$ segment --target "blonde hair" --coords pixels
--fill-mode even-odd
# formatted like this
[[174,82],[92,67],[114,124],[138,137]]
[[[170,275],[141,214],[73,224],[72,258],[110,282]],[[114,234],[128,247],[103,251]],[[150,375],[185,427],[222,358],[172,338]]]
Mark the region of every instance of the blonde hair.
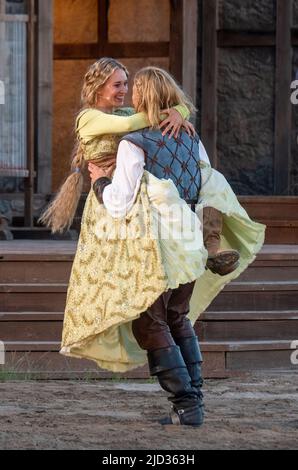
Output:
[[134,83],[138,93],[139,100],[136,111],[143,111],[147,113],[149,122],[152,128],[158,127],[160,120],[160,110],[173,107],[178,104],[186,106],[192,114],[196,109],[190,98],[186,95],[172,76],[164,70],[157,67],[149,66],[141,69],[135,74]]
[[[51,228],[52,233],[61,232],[71,226],[79,202],[83,187],[83,170],[85,166],[84,153],[82,146],[78,140],[75,146],[72,154],[71,163],[71,172],[64,182],[53,200],[41,216],[37,221]],[[87,108],[96,108],[97,98],[98,92],[117,69],[121,69],[128,75],[126,67],[115,59],[105,57],[100,59],[91,65],[85,74],[81,94],[81,99],[82,107],[80,111]]]

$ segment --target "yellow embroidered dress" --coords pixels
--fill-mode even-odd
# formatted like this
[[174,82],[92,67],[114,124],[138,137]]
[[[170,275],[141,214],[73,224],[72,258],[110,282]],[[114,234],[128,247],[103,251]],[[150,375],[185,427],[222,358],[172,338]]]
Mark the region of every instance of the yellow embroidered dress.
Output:
[[[228,276],[222,277],[205,270],[207,253],[203,245],[202,232],[199,219],[179,196],[178,191],[171,180],[159,180],[145,170],[135,204],[127,216],[116,220],[98,202],[92,189],[89,193],[84,210],[80,236],[69,283],[62,336],[61,354],[94,360],[100,367],[116,372],[123,372],[146,363],[146,352],[140,349],[132,334],[131,321],[136,318],[152,304],[161,293],[180,284],[197,279],[191,302],[190,317],[193,323],[205,309],[226,283],[240,274],[254,258],[264,241],[264,226],[251,221],[223,176],[202,161],[202,188],[198,210],[205,206],[214,206],[224,214],[223,246],[230,246],[239,250],[241,259],[237,271]],[[141,113],[124,118],[131,113],[130,109],[117,110],[118,116],[106,115],[97,110],[85,110],[78,116],[77,127],[86,160],[93,160],[116,152],[121,135],[148,126],[146,116]],[[160,237],[158,219],[169,216],[164,212],[169,200],[188,212],[189,225],[184,230],[185,240],[180,237],[181,220],[174,221],[174,230],[164,238]],[[112,128],[116,134],[109,134]]]

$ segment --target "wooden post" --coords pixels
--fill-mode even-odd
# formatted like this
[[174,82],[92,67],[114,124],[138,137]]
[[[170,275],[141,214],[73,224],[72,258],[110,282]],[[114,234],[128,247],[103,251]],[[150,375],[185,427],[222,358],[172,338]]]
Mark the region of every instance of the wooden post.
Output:
[[46,194],[51,193],[52,185],[51,181],[52,169],[52,106],[53,98],[52,94],[53,80],[53,0],[38,0],[38,93],[38,108],[37,112],[38,118],[38,147],[37,152],[38,156],[37,189],[38,193]]
[[201,137],[211,162],[212,166],[216,168],[217,164],[217,87],[218,65],[217,33],[218,25],[218,4],[217,0],[203,0],[202,9],[203,24],[202,29],[202,92],[201,119],[202,123],[201,128]]
[[292,18],[292,0],[277,0],[276,9],[276,72],[275,95],[275,142],[274,165],[274,194],[281,195],[289,195],[291,151],[291,111],[290,92],[292,60],[291,32]]
[[98,58],[103,57],[106,51],[108,40],[108,0],[98,0],[97,5],[97,19],[98,33],[97,50]]
[[184,91],[188,94],[195,104],[196,102],[197,54],[197,31],[198,11],[197,0],[171,0],[170,25],[170,45],[169,49],[170,67],[170,72],[181,85]]
[[[5,59],[4,55],[5,47],[5,23],[0,20],[0,80],[3,80],[2,89],[1,91],[5,93],[4,85],[5,73]],[[0,0],[0,15],[4,15],[5,13],[5,0]],[[4,101],[5,96],[4,94],[3,100]],[[2,104],[1,101],[0,104]]]
[[183,89],[191,98],[195,105],[196,104],[197,68],[197,39],[198,17],[198,7],[197,0],[190,0],[186,1],[184,0],[183,5],[183,50],[182,73],[182,83]]
[[24,218],[25,226],[32,227],[33,225],[33,204],[34,182],[34,113],[35,99],[34,92],[35,94],[34,79],[34,64],[35,50],[34,46],[35,40],[35,35],[34,31],[35,23],[35,0],[29,0],[28,9],[29,18],[27,25],[27,167],[30,175],[25,180],[25,203]]
[[170,0],[170,41],[169,50],[170,72],[182,86],[183,72],[182,74],[183,62],[183,0]]

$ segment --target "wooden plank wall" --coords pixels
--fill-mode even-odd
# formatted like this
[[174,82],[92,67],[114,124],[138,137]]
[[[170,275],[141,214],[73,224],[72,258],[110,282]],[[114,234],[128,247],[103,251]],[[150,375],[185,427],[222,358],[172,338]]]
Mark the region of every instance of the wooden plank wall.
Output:
[[274,188],[275,194],[285,195],[289,193],[290,177],[291,147],[291,103],[289,97],[289,93],[291,81],[292,65],[291,31],[292,21],[292,0],[277,0],[276,6],[277,10],[276,29],[276,71],[275,94],[275,144],[274,167]]
[[61,59],[65,60],[78,59],[97,59],[103,56],[122,58],[151,57],[167,57],[169,54],[169,42],[123,42],[119,43],[115,42],[112,43],[108,41],[108,0],[98,0],[97,12],[98,18],[98,38],[97,42],[80,44],[55,44],[54,49],[54,59]]
[[27,41],[27,167],[29,171],[29,175],[25,180],[25,212],[24,214],[25,226],[29,227],[33,227],[33,205],[34,183],[34,179],[35,175],[34,168],[35,138],[35,102],[36,94],[35,71],[35,38],[35,25],[36,21],[35,10],[35,0],[29,0],[28,5]]
[[52,177],[52,132],[48,132],[52,127],[53,75],[53,0],[38,0],[38,78],[37,91],[38,107],[37,148],[38,157],[37,166],[37,193],[51,193]]

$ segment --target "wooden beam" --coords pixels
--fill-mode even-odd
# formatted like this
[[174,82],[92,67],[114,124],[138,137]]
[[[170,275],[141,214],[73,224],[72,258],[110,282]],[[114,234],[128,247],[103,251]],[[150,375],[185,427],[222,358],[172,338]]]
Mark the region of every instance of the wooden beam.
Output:
[[[0,80],[2,80],[1,84],[2,86],[1,90],[4,94],[4,97],[2,94],[0,104],[1,105],[5,103],[5,86],[6,72],[5,68],[6,66],[5,47],[6,27],[3,21],[0,19]],[[5,0],[0,0],[0,18],[1,18],[2,14],[5,13]]]
[[169,53],[169,42],[148,42],[138,43],[132,42],[130,43],[107,43],[104,50],[99,53],[98,48],[98,44],[94,43],[86,44],[56,44],[54,47],[54,59],[57,60],[94,59],[104,56],[108,56],[120,58],[153,57],[168,57]]
[[222,48],[229,47],[260,47],[275,46],[276,39],[274,31],[253,31],[219,30],[217,33],[217,41],[218,47]]
[[183,89],[192,99],[195,105],[196,103],[197,69],[197,39],[198,17],[198,7],[197,0],[184,0],[183,5],[183,51],[182,74],[182,83]]
[[97,24],[98,30],[97,53],[97,58],[109,55],[105,52],[106,50],[106,46],[108,42],[108,10],[109,6],[108,4],[108,0],[97,0]]
[[291,150],[291,103],[289,97],[292,68],[291,28],[292,22],[292,0],[277,0],[276,9],[276,70],[275,93],[275,141],[274,164],[274,194],[285,195],[289,194]]
[[95,43],[91,43],[89,44],[54,44],[54,60],[65,60],[86,59],[91,59],[98,58],[98,45]]
[[35,10],[35,0],[29,0],[29,21],[27,27],[27,168],[29,172],[29,176],[25,180],[25,206],[24,217],[26,226],[33,226],[33,204],[34,182],[34,127],[35,87],[34,73],[35,69],[35,26],[34,22]]
[[[218,48],[247,47],[276,47],[276,35],[275,31],[256,31],[218,30],[217,35],[217,44]],[[298,27],[291,27],[291,42],[292,46],[298,46]],[[197,40],[197,47],[200,48],[201,46],[201,41],[200,36]]]
[[[227,30],[217,30],[217,48],[248,47],[276,47],[276,36],[275,31],[249,31]],[[298,27],[291,27],[291,42],[292,46],[298,46]],[[201,48],[201,38],[197,36],[197,48]]]
[[170,0],[170,41],[169,52],[170,72],[181,85],[182,83],[183,75],[182,71],[183,67],[183,6],[183,0]]
[[[170,21],[170,41],[169,48],[166,50],[164,43],[164,49],[165,57],[168,53],[170,64],[170,72],[182,86],[184,91],[191,97],[194,103],[196,103],[197,54],[197,36],[198,14],[198,9],[197,0],[171,0]],[[159,50],[162,51],[161,47],[163,43],[160,43]],[[195,123],[195,119],[192,121]]]
[[298,46],[298,27],[292,27],[291,30],[291,42],[292,46]]
[[212,165],[215,169],[217,165],[217,88],[218,64],[217,33],[218,19],[218,4],[217,0],[203,0],[202,9],[202,18],[203,22],[202,29],[202,99],[201,112],[202,118],[201,133],[201,137]]
[[38,86],[37,93],[38,105],[37,110],[38,122],[37,133],[38,131],[37,142],[38,168],[37,191],[44,194],[51,193],[52,155],[52,116],[53,86],[53,0],[38,0],[38,15],[39,19],[38,26]]
[[113,57],[121,58],[160,57],[168,57],[169,53],[169,42],[137,42],[131,43],[127,43],[107,43],[105,53],[105,55]]

